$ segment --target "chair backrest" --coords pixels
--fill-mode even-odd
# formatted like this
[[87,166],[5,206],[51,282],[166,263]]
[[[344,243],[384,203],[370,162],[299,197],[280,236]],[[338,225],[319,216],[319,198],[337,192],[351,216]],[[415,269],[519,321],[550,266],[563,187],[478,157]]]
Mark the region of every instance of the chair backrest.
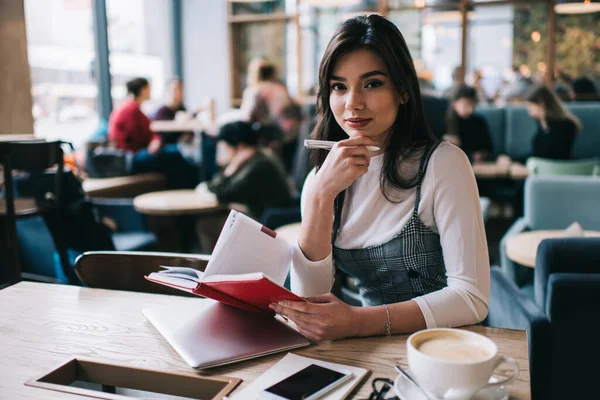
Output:
[[482,117],[483,117],[487,124],[489,133],[493,147],[493,157],[504,153],[505,141],[505,109],[501,107],[498,107],[483,105],[477,108],[476,113]]
[[571,175],[570,176],[576,175],[587,176],[600,174],[600,159],[576,160],[557,160],[534,157],[529,157],[527,161],[527,167],[531,175],[542,176]]
[[75,270],[79,278],[84,285],[94,288],[177,295],[188,295],[181,291],[147,281],[143,276],[161,270],[161,265],[181,266],[204,270],[209,260],[209,256],[203,255],[143,252],[112,252],[86,252],[77,258],[75,265]]
[[530,354],[533,387],[540,391],[539,398],[548,399],[583,398],[593,398],[589,394],[594,392],[596,370],[583,367],[596,361],[600,351],[600,346],[596,345],[600,320],[597,316],[600,303],[600,238],[562,238],[543,240],[538,249],[535,270],[535,299],[538,306],[544,313],[550,325],[546,328],[543,323],[533,324],[530,333]]
[[201,132],[201,148],[202,160],[204,175],[204,180],[210,180],[217,171],[216,158],[216,139],[208,135],[205,132]]
[[528,178],[525,184],[525,209],[524,216],[529,227],[534,230],[547,229],[564,229],[574,222],[579,222],[584,229],[591,230],[600,230],[600,214],[599,210],[600,198],[600,178],[596,177],[572,176],[534,176]]
[[526,108],[522,106],[509,106],[505,108],[505,143],[504,150],[512,159],[524,159],[530,155],[532,148],[532,141],[537,131],[537,126],[536,122],[528,113]]
[[310,151],[304,147],[304,140],[308,139],[316,123],[316,119],[307,119],[302,124],[300,130],[300,135],[299,135],[296,147],[291,174],[298,193],[301,192],[306,178],[312,169],[312,165],[310,159]]
[[446,118],[445,118],[449,104],[449,100],[444,97],[439,97],[428,95],[422,95],[422,101],[425,115],[430,128],[436,137],[440,138],[447,133]]
[[534,285],[536,303],[544,310],[548,309],[550,301],[550,289],[549,280],[552,275],[565,273],[580,274],[600,274],[600,237],[573,237],[569,238],[562,238],[543,240],[537,250]]
[[[23,142],[8,142],[0,143],[0,163],[4,169],[7,230],[9,234],[9,241],[17,242],[16,217],[14,202],[15,197],[12,170],[18,170],[27,172],[34,176],[42,176],[47,169],[57,166],[56,170],[53,190],[45,194],[43,199],[36,199],[40,210],[47,208],[45,216],[56,221],[61,221],[62,214],[63,176],[63,154],[61,141],[25,141]],[[57,249],[64,275],[74,282],[76,278],[69,264],[62,224],[56,222],[52,228],[52,238]],[[17,266],[16,270],[20,271],[19,261],[15,259]],[[42,206],[41,202],[46,203]]]
[[551,353],[551,370],[549,375],[545,377],[548,384],[549,399],[582,398],[597,398],[597,368],[589,368],[585,366],[595,365],[600,355],[600,346],[597,341],[600,324],[598,316],[598,308],[600,304],[600,273],[590,274],[560,273],[553,273],[548,280],[548,300],[546,312],[552,326],[551,348],[547,350]]
[[20,170],[33,173],[40,173],[50,168],[63,162],[63,152],[61,148],[62,141],[53,141],[49,142],[43,141],[25,141],[23,142],[8,142],[3,144],[10,154],[10,165],[13,170]]
[[598,116],[600,113],[600,102],[596,101],[592,102],[577,103],[579,102],[568,103],[567,107],[580,121],[582,125],[582,129],[577,136],[573,147],[572,158],[579,159],[591,158],[600,156],[600,120]]

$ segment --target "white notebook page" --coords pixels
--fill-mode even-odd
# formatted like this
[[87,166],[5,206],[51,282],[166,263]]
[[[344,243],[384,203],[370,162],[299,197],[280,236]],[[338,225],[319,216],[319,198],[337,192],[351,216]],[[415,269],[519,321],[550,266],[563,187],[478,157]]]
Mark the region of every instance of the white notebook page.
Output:
[[282,238],[272,236],[262,231],[262,225],[240,212],[232,210],[221,232],[204,274],[204,278],[214,275],[232,275],[262,272],[278,284],[283,285],[291,266],[293,247]]

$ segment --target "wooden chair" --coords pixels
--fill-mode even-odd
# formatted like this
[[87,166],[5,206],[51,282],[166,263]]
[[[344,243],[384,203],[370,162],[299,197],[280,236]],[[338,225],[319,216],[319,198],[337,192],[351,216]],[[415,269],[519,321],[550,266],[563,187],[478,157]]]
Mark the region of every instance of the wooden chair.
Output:
[[[5,282],[12,284],[24,279],[48,282],[55,282],[51,277],[21,273],[17,241],[16,219],[41,215],[61,221],[61,201],[63,193],[63,152],[61,148],[62,142],[58,141],[49,142],[41,141],[29,141],[25,142],[0,142],[0,164],[3,168],[4,182],[4,199],[0,199],[0,219],[4,226],[6,253]],[[23,171],[32,175],[41,174],[52,167],[56,167],[55,182],[53,191],[45,193],[44,199],[24,198],[15,198],[14,191],[13,170]],[[52,238],[56,247],[64,274],[72,284],[76,282],[76,277],[69,264],[66,247],[64,243],[64,233],[60,223],[55,223],[51,231]]]
[[150,252],[126,252],[101,251],[97,252],[87,252],[78,257],[75,263],[75,272],[83,284],[93,288],[164,294],[187,296],[195,296],[184,292],[145,280],[143,276],[161,270],[161,265],[170,266],[182,266],[204,271],[210,256],[204,255]]

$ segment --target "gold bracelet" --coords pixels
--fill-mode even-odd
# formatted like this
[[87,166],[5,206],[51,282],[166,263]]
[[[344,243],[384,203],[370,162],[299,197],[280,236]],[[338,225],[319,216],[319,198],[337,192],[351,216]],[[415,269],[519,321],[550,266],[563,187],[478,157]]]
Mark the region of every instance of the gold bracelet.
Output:
[[386,332],[386,336],[390,336],[392,335],[391,330],[391,323],[389,311],[388,306],[387,304],[384,304],[385,309],[386,313],[386,324],[385,328]]

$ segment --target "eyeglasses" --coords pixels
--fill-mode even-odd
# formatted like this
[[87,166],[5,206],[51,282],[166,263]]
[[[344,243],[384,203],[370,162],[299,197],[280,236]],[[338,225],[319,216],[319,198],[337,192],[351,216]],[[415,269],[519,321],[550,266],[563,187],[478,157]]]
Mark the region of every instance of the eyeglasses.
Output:
[[373,391],[370,396],[368,400],[399,400],[397,396],[390,397],[386,397],[387,393],[392,389],[394,384],[392,380],[387,378],[375,378],[372,382]]

